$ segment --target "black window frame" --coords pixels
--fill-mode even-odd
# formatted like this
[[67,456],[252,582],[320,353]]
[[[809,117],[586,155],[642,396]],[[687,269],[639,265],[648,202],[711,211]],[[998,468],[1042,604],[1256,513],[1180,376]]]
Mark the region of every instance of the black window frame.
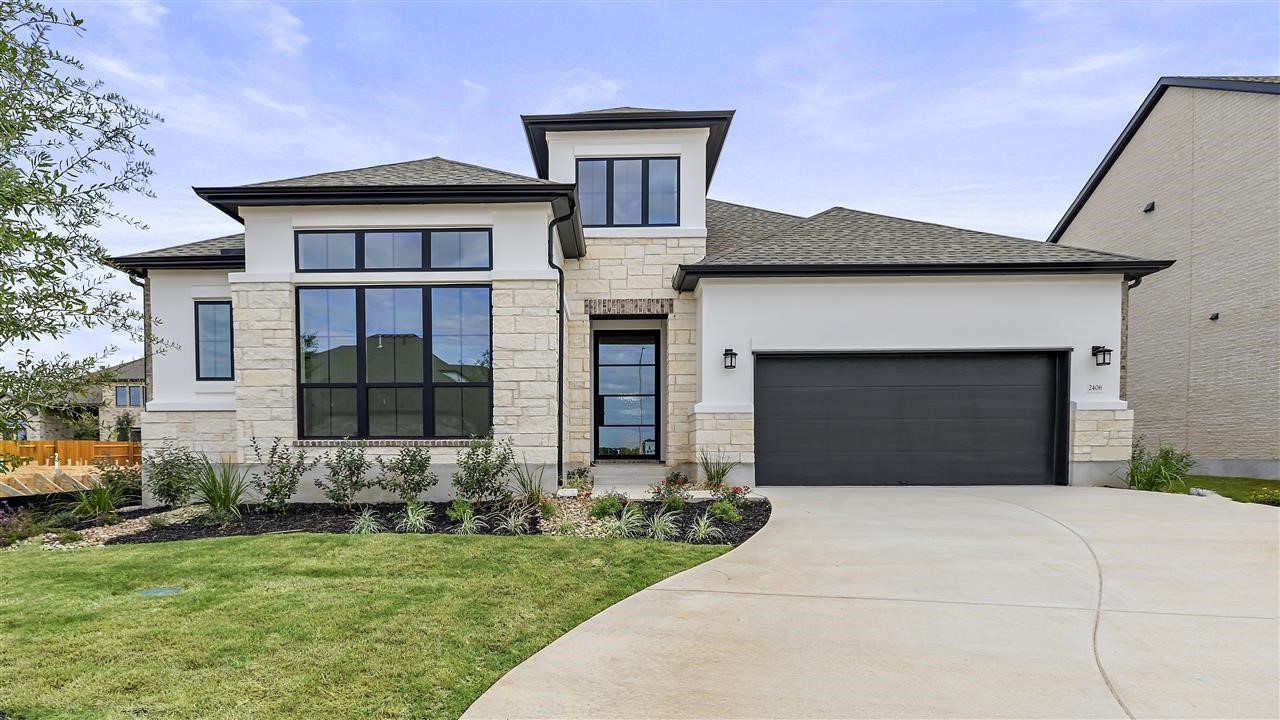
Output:
[[[575,161],[575,185],[578,184],[581,163],[605,161],[606,165],[606,181],[605,200],[606,220],[605,224],[590,224],[583,221],[583,227],[596,228],[619,227],[625,228],[652,227],[678,227],[681,222],[681,158],[677,156],[639,156],[637,157],[578,157]],[[641,167],[641,215],[643,222],[637,224],[613,223],[614,207],[614,161],[643,161]],[[676,184],[675,221],[670,223],[654,223],[648,221],[650,205],[649,188],[649,168],[651,160],[674,160],[676,164]]]
[[[195,370],[197,381],[233,381],[235,372],[234,349],[234,311],[231,300],[198,300],[194,302]],[[200,308],[205,305],[226,305],[228,310],[228,342],[230,357],[228,376],[221,376],[203,375],[201,365],[200,342]]]
[[[298,439],[311,440],[335,440],[344,439],[377,440],[470,439],[468,435],[435,435],[435,391],[437,387],[452,388],[480,387],[489,389],[489,430],[493,425],[494,400],[493,357],[493,318],[492,285],[488,283],[416,284],[385,284],[299,285],[294,290],[295,356],[296,369],[295,376],[297,424]],[[423,378],[421,383],[371,382],[367,381],[365,291],[370,289],[420,289],[423,296],[423,331],[424,337]],[[489,291],[489,324],[490,380],[486,382],[436,382],[434,378],[431,314],[432,289],[482,288]],[[355,382],[302,383],[303,361],[301,343],[297,341],[301,331],[301,293],[306,290],[355,290],[355,309],[356,323]],[[386,436],[369,434],[368,393],[369,388],[421,388],[423,392],[423,434],[419,436]],[[356,398],[356,435],[309,435],[305,433],[304,398],[303,390],[309,388],[354,389]]]
[[[482,227],[434,227],[430,228],[408,227],[398,228],[340,229],[325,229],[313,228],[294,231],[294,247],[295,271],[299,273],[377,273],[400,272],[479,272],[492,271],[494,261],[492,228]],[[462,267],[432,267],[431,262],[431,236],[432,232],[486,232],[488,248],[488,261],[486,266]],[[411,233],[416,232],[421,234],[421,255],[422,261],[419,267],[373,268],[365,268],[365,233],[391,233],[393,232]],[[354,234],[355,268],[300,268],[300,236],[304,234]]]
[[[634,330],[597,330],[593,333],[592,346],[592,392],[593,398],[592,457],[596,460],[661,460],[664,452],[663,438],[664,428],[663,382],[664,382],[662,332],[656,329],[638,329]],[[652,394],[654,401],[654,452],[650,454],[624,455],[602,455],[600,451],[599,427],[629,427],[624,425],[605,425],[605,397],[645,396],[649,393],[602,393],[600,385],[600,368],[605,367],[629,367],[644,364],[618,363],[600,363],[600,345],[611,338],[650,338],[654,346],[654,390]],[[645,427],[642,423],[634,427]]]
[[[143,385],[135,384],[117,384],[114,386],[115,398],[115,407],[140,407],[143,405],[142,396]],[[135,388],[139,390],[139,403],[132,403],[133,391]],[[119,400],[121,391],[124,391],[125,402],[120,404]]]

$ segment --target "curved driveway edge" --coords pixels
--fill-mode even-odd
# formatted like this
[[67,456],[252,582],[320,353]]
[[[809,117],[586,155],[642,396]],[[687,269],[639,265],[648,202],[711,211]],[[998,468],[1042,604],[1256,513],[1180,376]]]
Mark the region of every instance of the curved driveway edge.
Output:
[[1213,499],[1098,488],[1030,487],[907,488],[775,488],[765,491],[773,503],[772,519],[762,531],[736,550],[643,590],[583,623],[505,675],[467,710],[467,718],[1044,717],[1280,717],[1280,510]]

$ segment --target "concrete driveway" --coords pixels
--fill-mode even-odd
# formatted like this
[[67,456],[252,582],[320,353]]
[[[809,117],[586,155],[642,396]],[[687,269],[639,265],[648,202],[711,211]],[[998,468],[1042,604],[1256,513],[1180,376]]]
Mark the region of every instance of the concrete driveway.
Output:
[[1216,499],[1099,488],[1031,487],[964,488],[775,488],[766,492],[775,505],[770,524],[742,547],[636,594],[590,619],[508,673],[469,709],[465,717],[648,718],[866,717],[1273,718],[1280,716],[1280,509]]

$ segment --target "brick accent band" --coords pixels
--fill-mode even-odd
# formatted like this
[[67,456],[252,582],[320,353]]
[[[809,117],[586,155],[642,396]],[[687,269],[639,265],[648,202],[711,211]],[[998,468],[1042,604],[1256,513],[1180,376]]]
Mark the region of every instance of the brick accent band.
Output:
[[674,302],[672,298],[639,298],[629,299],[607,298],[586,298],[585,303],[585,311],[588,316],[631,316],[635,315],[658,316],[668,316],[674,311]]

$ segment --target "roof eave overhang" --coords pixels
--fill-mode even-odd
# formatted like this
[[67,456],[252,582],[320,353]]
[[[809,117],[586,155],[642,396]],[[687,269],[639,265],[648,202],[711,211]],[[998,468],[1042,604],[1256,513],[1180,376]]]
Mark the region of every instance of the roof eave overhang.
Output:
[[546,132],[625,130],[652,130],[698,128],[707,127],[710,134],[707,147],[706,180],[709,187],[734,115],[734,110],[717,111],[697,111],[609,114],[582,113],[570,115],[521,115],[537,176],[546,179],[549,175],[549,164]]
[[132,275],[145,277],[148,270],[157,269],[215,269],[242,270],[244,266],[244,254],[226,255],[177,256],[169,257],[135,257],[125,256],[111,259],[111,266]]
[[[573,184],[540,183],[521,185],[384,186],[304,187],[192,187],[195,194],[243,224],[240,208],[247,207],[393,204],[454,204],[547,202],[556,207],[576,207],[576,190]],[[586,252],[580,219],[575,214],[557,225],[566,257],[577,258]]]
[[1280,94],[1280,84],[1254,81],[1169,77],[1162,77],[1156,83],[1104,157],[1047,238],[1049,243],[1057,243],[1142,125],[1169,87],[1177,87],[1271,94]]
[[701,278],[757,278],[780,277],[803,278],[900,276],[1087,274],[1122,274],[1126,280],[1137,279],[1171,266],[1174,260],[1157,261],[1071,262],[1036,263],[977,263],[806,265],[680,265],[673,278],[672,287],[678,291],[693,291]]

